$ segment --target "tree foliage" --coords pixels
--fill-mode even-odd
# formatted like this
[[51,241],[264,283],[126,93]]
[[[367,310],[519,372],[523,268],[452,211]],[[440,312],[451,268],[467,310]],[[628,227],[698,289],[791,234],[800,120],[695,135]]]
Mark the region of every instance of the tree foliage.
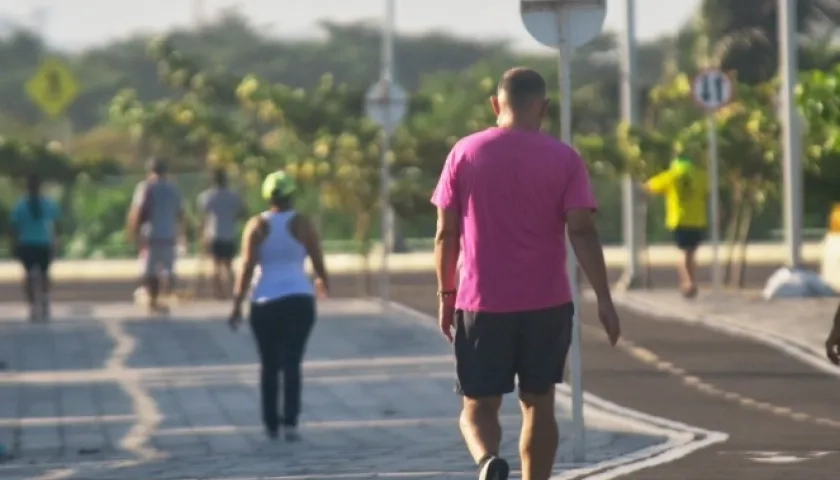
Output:
[[[354,236],[360,245],[367,245],[377,229],[383,134],[364,114],[364,94],[379,72],[379,31],[371,24],[323,24],[325,40],[285,41],[266,37],[241,17],[230,14],[195,31],[175,31],[159,39],[138,37],[66,57],[82,81],[81,93],[67,115],[78,133],[67,146],[47,142],[48,126],[20,90],[47,49],[31,32],[16,32],[0,41],[0,59],[5,63],[0,85],[0,177],[17,178],[32,170],[65,185],[86,229],[78,234],[73,251],[90,252],[89,243],[122,241],[116,236],[131,192],[113,179],[120,172],[139,172],[139,161],[152,154],[169,157],[178,172],[202,172],[213,166],[225,166],[256,202],[258,181],[268,171],[283,168],[305,186],[300,208],[318,217],[334,238]],[[676,36],[640,45],[637,85],[642,93],[640,121],[631,127],[618,121],[619,72],[615,37],[606,33],[579,50],[572,61],[575,144],[589,164],[602,205],[601,226],[608,241],[620,241],[618,215],[621,199],[614,184],[619,174],[628,173],[640,181],[663,169],[677,154],[693,158],[702,166],[708,157],[708,128],[714,128],[718,136],[722,192],[729,231],[765,234],[777,227],[781,158],[776,71],[776,0],[741,2],[705,0],[695,19]],[[398,79],[411,93],[408,115],[394,134],[385,156],[392,179],[391,195],[397,216],[410,233],[427,236],[435,220],[428,199],[449,149],[459,137],[495,123],[488,101],[503,70],[518,63],[541,71],[550,85],[557,84],[556,57],[514,54],[503,42],[478,42],[437,34],[397,39]],[[803,73],[797,93],[804,123],[807,206],[818,220],[827,204],[837,199],[840,180],[840,52],[832,41],[839,14],[834,1],[799,1],[802,62],[811,70]],[[691,97],[690,80],[700,67],[724,67],[738,82],[735,102],[709,116],[696,106]],[[557,134],[559,99],[552,93],[546,130]],[[656,216],[649,239],[663,238],[661,220]]]

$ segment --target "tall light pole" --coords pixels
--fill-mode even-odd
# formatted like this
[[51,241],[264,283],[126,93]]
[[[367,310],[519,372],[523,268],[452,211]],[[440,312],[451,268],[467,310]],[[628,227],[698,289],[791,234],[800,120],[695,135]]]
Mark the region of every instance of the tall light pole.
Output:
[[[641,274],[640,263],[641,238],[639,232],[646,224],[644,218],[639,218],[638,189],[629,173],[625,173],[622,178],[622,214],[623,238],[626,254],[625,270],[619,283],[620,287],[629,289],[639,287]],[[638,122],[638,99],[635,81],[636,73],[636,26],[635,15],[636,11],[635,0],[625,0],[623,40],[621,46],[621,108],[622,120],[631,125]]]
[[[388,155],[391,148],[391,135],[394,121],[391,109],[385,109],[384,123],[386,131],[382,138],[382,152],[380,181],[381,185],[381,237],[382,245],[380,291],[380,296],[384,303],[390,301],[390,280],[389,263],[391,246],[390,242],[392,222],[390,207],[390,191],[391,177],[388,162]],[[382,36],[381,78],[386,84],[386,95],[390,98],[392,84],[394,79],[393,55],[395,11],[395,0],[385,0],[385,14]]]
[[[558,68],[560,96],[560,120],[561,140],[568,144],[572,145],[572,122],[573,116],[571,103],[572,85],[570,66],[574,49],[591,41],[602,30],[606,14],[606,0],[520,0],[520,12],[524,26],[536,41],[560,51]],[[573,320],[572,337],[569,355],[569,362],[572,392],[573,454],[575,461],[584,462],[586,455],[586,433],[583,406],[582,367],[580,321],[579,314],[575,313]],[[577,262],[567,236],[567,273],[572,286],[573,304],[579,305],[579,290],[577,282]]]
[[382,28],[382,51],[380,79],[369,90],[366,97],[366,113],[383,129],[381,152],[380,179],[381,234],[382,244],[379,293],[384,305],[388,303],[390,296],[389,258],[391,249],[390,240],[392,238],[393,220],[390,197],[391,176],[388,158],[391,147],[391,136],[407,110],[407,94],[394,80],[394,40],[395,0],[385,0],[385,16]]
[[785,248],[788,267],[799,269],[802,265],[801,256],[803,203],[803,188],[801,154],[801,142],[794,90],[798,81],[797,20],[797,0],[778,0],[778,12],[779,30],[781,91],[783,152],[783,183]]
[[205,23],[205,8],[204,0],[193,0],[192,5],[192,10],[193,20],[198,28],[202,27]]

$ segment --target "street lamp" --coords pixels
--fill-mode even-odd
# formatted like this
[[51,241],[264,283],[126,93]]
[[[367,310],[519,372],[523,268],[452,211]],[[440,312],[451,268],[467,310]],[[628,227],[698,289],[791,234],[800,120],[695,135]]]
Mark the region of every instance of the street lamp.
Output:
[[381,232],[382,246],[380,271],[379,294],[385,306],[390,300],[389,256],[391,248],[390,241],[392,234],[394,219],[391,211],[390,192],[391,177],[388,162],[388,156],[391,146],[391,136],[399,123],[407,112],[408,96],[404,89],[394,81],[393,55],[395,8],[395,0],[385,0],[385,18],[382,31],[382,62],[380,78],[367,92],[365,105],[367,115],[383,129],[381,150],[380,181]]

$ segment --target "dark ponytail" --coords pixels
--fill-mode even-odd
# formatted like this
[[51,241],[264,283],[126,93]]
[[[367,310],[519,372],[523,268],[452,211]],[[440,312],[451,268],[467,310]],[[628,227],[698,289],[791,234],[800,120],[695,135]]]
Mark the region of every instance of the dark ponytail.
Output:
[[40,179],[35,175],[30,175],[27,180],[28,204],[29,212],[33,219],[38,220],[42,220],[43,214],[40,193]]
[[42,219],[42,211],[40,199],[39,195],[30,195],[28,199],[28,205],[30,213],[33,219],[38,220]]

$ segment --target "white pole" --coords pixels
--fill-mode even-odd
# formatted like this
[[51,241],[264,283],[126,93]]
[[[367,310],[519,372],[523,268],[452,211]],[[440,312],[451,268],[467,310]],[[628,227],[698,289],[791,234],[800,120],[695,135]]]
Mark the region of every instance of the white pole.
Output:
[[389,265],[391,228],[390,195],[390,185],[391,181],[388,163],[388,155],[390,148],[390,136],[393,128],[391,116],[391,86],[393,78],[393,36],[395,12],[395,0],[385,0],[385,17],[383,25],[382,44],[382,68],[381,77],[386,83],[384,130],[382,145],[380,182],[381,186],[380,198],[381,208],[381,240],[382,244],[380,272],[380,296],[384,306],[390,301],[390,288]]
[[395,0],[385,0],[385,17],[383,27],[382,50],[382,68],[381,77],[390,81],[393,80],[393,71],[394,53],[393,55],[395,12]]
[[782,122],[783,150],[783,187],[785,244],[788,267],[801,268],[802,221],[803,211],[802,201],[803,197],[802,171],[799,132],[796,114],[794,89],[798,81],[797,23],[796,0],[778,0],[779,27],[781,91],[783,114]]
[[[620,282],[621,287],[629,289],[640,286],[640,256],[641,244],[640,231],[645,223],[639,222],[638,189],[630,175],[624,174],[622,180],[622,212],[623,238],[626,254],[625,270]],[[637,122],[638,106],[635,84],[636,50],[635,0],[626,0],[624,21],[625,26],[621,52],[622,65],[621,96],[622,120],[632,125]]]
[[[576,462],[585,462],[585,427],[583,413],[582,367],[580,322],[578,310],[580,295],[577,277],[577,262],[567,234],[566,242],[567,246],[567,271],[572,291],[573,301],[575,308],[570,355],[571,386],[572,390],[573,442],[573,455]],[[560,112],[561,140],[570,145],[572,144],[572,85],[570,67],[573,48],[565,37],[570,30],[568,9],[561,7],[558,11],[558,20],[560,28],[559,49],[560,53],[559,66]]]
[[381,259],[380,282],[380,297],[386,306],[390,299],[389,257],[390,246],[389,241],[390,214],[389,203],[390,176],[388,169],[387,159],[390,146],[390,134],[386,132],[383,136],[382,143],[381,168],[381,240],[382,244]]
[[719,207],[720,203],[719,194],[719,172],[718,141],[716,129],[716,119],[713,111],[707,115],[708,142],[709,144],[709,209],[711,218],[710,225],[712,257],[712,279],[713,293],[716,297],[720,292],[722,283],[721,266],[719,257],[720,233],[720,216]]
[[205,23],[205,15],[204,0],[193,0],[193,19],[197,27],[203,27]]

